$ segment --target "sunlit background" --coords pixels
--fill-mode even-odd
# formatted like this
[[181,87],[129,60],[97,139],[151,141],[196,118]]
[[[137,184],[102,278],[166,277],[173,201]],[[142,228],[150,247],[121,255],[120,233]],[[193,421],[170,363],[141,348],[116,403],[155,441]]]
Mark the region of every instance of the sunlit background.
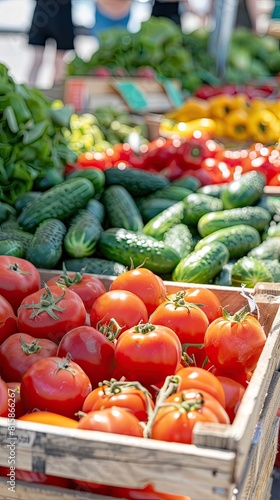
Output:
[[[0,61],[8,66],[13,77],[19,83],[26,82],[33,56],[33,48],[27,44],[27,35],[35,5],[35,0],[0,0]],[[78,55],[86,59],[97,49],[98,43],[95,37],[90,35],[90,29],[94,26],[95,12],[94,0],[72,0],[74,24],[78,27],[75,42],[75,49]],[[190,31],[200,26],[203,22],[203,17],[209,6],[209,0],[189,0],[193,12],[182,11],[182,18],[183,30]],[[151,11],[151,0],[133,0],[129,29],[133,32],[138,31],[142,21],[149,19]],[[42,88],[50,88],[53,82],[52,65],[55,46],[51,43],[47,47],[43,66],[40,72],[37,85]],[[260,12],[258,21],[260,30],[265,31],[267,22],[274,4],[274,0],[257,0]]]

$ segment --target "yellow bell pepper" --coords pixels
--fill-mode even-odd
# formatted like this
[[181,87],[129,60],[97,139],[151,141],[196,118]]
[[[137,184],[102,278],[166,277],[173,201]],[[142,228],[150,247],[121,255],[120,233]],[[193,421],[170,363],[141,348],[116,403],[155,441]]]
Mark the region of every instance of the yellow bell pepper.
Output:
[[249,103],[247,98],[245,94],[229,95],[225,94],[221,94],[216,96],[211,97],[208,99],[209,105],[209,118],[215,118],[223,119],[232,111],[238,109],[246,109]]
[[181,137],[191,137],[196,130],[207,133],[211,136],[216,136],[216,122],[209,118],[200,118],[202,119],[197,119],[186,122],[180,122],[174,125],[173,130],[173,135],[177,135]]
[[[184,121],[186,122],[194,119],[205,118],[209,117],[209,104],[207,100],[201,99],[194,97],[189,97],[182,106],[170,114],[174,117],[176,115],[175,121]],[[166,117],[170,117],[169,113],[167,113]]]
[[248,123],[248,132],[254,141],[259,142],[266,144],[272,144],[276,143],[279,139],[280,135],[280,123],[275,114],[268,110],[259,110],[251,113]]
[[249,117],[247,112],[243,109],[232,110],[226,117],[225,131],[227,137],[241,141],[248,139],[248,125]]

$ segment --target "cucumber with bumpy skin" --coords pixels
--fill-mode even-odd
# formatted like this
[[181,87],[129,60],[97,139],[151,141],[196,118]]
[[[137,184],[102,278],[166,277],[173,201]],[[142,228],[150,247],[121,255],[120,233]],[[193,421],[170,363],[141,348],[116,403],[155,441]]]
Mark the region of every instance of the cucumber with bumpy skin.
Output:
[[165,232],[175,225],[180,223],[183,221],[184,211],[184,201],[179,201],[156,216],[146,223],[142,230],[145,234],[162,241]]
[[178,201],[168,199],[160,198],[148,198],[146,199],[141,201],[138,206],[143,220],[145,224],[158,215],[175,204]]
[[264,230],[269,224],[271,220],[271,216],[268,211],[260,207],[249,207],[245,207],[218,211],[205,214],[198,220],[198,230],[202,237],[204,237],[218,230],[226,228],[240,224],[244,224],[252,226],[260,232]]
[[88,257],[94,254],[96,246],[103,229],[98,219],[86,209],[81,209],[72,219],[64,238],[64,247],[68,255],[75,258],[79,258]]
[[240,259],[233,265],[231,277],[233,287],[234,286],[238,286],[245,285],[250,288],[254,288],[255,285],[259,282],[273,282],[273,278],[271,273],[268,269],[263,262],[253,257],[245,256]]
[[21,258],[25,258],[25,251],[23,246],[21,242],[20,241],[12,240],[6,239],[8,240],[4,240],[0,241],[0,255],[9,255]]
[[260,233],[254,228],[247,225],[241,224],[230,227],[218,230],[203,238],[195,245],[195,250],[200,250],[203,246],[216,241],[222,242],[228,249],[231,259],[237,259],[242,257],[261,243]]
[[135,232],[126,230],[122,228],[111,228],[104,231],[101,235],[98,245],[101,252],[106,258],[114,260],[121,263],[126,266],[131,266],[132,262],[135,267],[142,265],[154,272],[159,274],[163,273],[167,273],[173,270],[178,263],[180,258],[177,252],[166,245],[161,241],[157,241],[156,239],[141,232]]
[[113,185],[120,185],[124,187],[134,196],[144,196],[156,191],[156,190],[164,188],[170,184],[170,181],[165,177],[159,174],[155,174],[141,169],[133,168],[126,168],[122,170],[116,167],[112,167],[104,170],[105,175],[106,179],[105,186],[106,187]]
[[26,205],[18,217],[18,222],[23,229],[30,231],[34,230],[40,223],[46,219],[54,218],[62,221],[72,216],[81,208],[83,208],[94,195],[94,189],[92,184],[88,179],[77,177],[78,178],[69,179],[58,185],[56,185],[46,191],[38,198]]
[[184,224],[177,224],[168,230],[164,235],[163,240],[165,244],[172,248],[178,253],[181,258],[185,257],[190,254],[193,248],[193,238],[191,233],[188,227]]
[[210,196],[203,194],[197,193],[193,193],[184,199],[184,213],[183,222],[187,225],[191,224],[196,225],[201,217],[205,214],[211,212],[218,211],[223,209],[223,205],[220,199]]
[[98,258],[92,257],[87,258],[73,259],[68,259],[64,260],[67,271],[71,271],[78,272],[82,270],[86,273],[101,275],[112,276],[117,276],[123,273],[128,269],[124,265],[119,263],[115,261]]
[[261,243],[250,251],[249,253],[248,251],[248,256],[250,256],[260,260],[270,259],[271,260],[280,259],[280,237],[275,237],[273,238],[268,238]]
[[102,200],[109,223],[109,227],[116,227],[123,228],[134,231],[140,231],[144,225],[140,212],[131,194],[123,186],[113,185],[106,188],[102,196]]
[[265,176],[260,172],[255,171],[251,171],[241,175],[240,179],[229,182],[227,186],[222,189],[221,195],[221,199],[223,203],[224,209],[228,209],[241,207],[250,206],[254,204],[260,199],[263,194],[266,181]]
[[172,279],[175,281],[182,282],[197,283],[206,284],[218,274],[229,259],[229,252],[226,246],[220,242],[214,242],[206,245],[199,250],[195,250],[186,257],[181,260],[175,268],[172,275]]
[[46,219],[40,223],[35,232],[30,245],[26,252],[26,259],[30,261],[35,267],[40,268],[50,269],[54,268],[62,256],[63,246],[63,239],[66,232],[66,227],[63,222],[57,219]]

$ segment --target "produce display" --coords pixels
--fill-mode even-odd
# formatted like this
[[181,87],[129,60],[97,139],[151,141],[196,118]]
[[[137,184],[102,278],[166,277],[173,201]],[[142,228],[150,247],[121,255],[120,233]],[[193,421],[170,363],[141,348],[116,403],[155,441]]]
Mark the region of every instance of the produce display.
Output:
[[[0,332],[0,417],[6,417],[8,413],[8,398],[13,390],[17,395],[16,418],[23,422],[32,422],[68,428],[133,436],[144,439],[192,444],[193,429],[197,422],[210,422],[228,425],[233,422],[266,342],[265,332],[256,315],[258,309],[252,298],[243,293],[243,307],[238,310],[223,306],[215,291],[197,286],[170,292],[159,275],[144,267],[128,270],[116,277],[106,289],[98,276],[64,272],[56,274],[42,285],[38,277],[38,269],[27,260],[12,256],[0,256],[1,273],[0,302],[1,321]],[[38,476],[18,470],[15,477],[24,481],[51,484],[118,497],[120,491],[123,498],[135,498],[136,490],[82,482],[76,479],[63,481],[51,476]],[[139,499],[191,500],[188,496],[170,495],[158,492],[150,485],[139,491]],[[91,304],[85,292],[86,288],[92,291]],[[6,476],[7,468],[1,466],[0,475]],[[11,295],[11,279],[13,283],[13,295]]]
[[[118,28],[105,31],[100,36],[99,47],[87,61],[77,55],[68,65],[68,74],[72,76],[94,75],[99,76],[144,76],[150,78],[154,78],[159,75],[169,78],[179,79],[182,85],[182,89],[192,93],[205,83],[217,84],[221,83],[216,74],[215,59],[209,55],[208,50],[210,31],[200,28],[189,33],[183,33],[174,22],[166,18],[152,18],[142,23],[140,30],[136,33],[131,33],[126,30]],[[278,42],[276,38],[267,35],[261,36],[256,35],[248,28],[236,28],[232,34],[224,80],[228,83],[240,84],[249,83],[277,75],[280,69],[280,60]]]

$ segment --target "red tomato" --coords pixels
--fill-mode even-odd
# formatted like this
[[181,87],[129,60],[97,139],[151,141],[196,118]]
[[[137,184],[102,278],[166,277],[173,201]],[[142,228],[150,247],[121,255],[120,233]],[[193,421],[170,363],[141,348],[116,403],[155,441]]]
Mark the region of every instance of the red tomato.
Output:
[[202,368],[196,367],[186,367],[177,371],[176,375],[180,377],[181,379],[179,386],[179,390],[190,389],[204,390],[210,394],[220,402],[223,407],[225,407],[225,396],[223,388],[221,383],[215,375],[208,371]]
[[161,278],[157,276],[151,271],[147,269],[139,267],[125,272],[116,277],[110,286],[110,290],[124,290],[132,292],[140,298],[144,303],[147,309],[149,315],[154,311],[159,304],[165,300],[166,292],[167,294],[166,288]]
[[62,427],[73,428],[77,428],[78,422],[75,420],[65,416],[51,412],[47,411],[34,411],[24,415],[18,419],[24,421],[40,423],[48,425],[52,425]]
[[147,324],[140,324],[123,332],[117,340],[115,352],[116,365],[128,380],[136,380],[146,385],[156,384],[165,380],[166,377],[175,373],[180,363],[182,355],[182,348],[178,337],[174,331],[167,327],[159,325]]
[[116,382],[111,382],[110,386],[104,387],[101,391],[100,388],[96,389],[89,394],[86,399],[83,406],[82,411],[93,411],[114,406],[117,407],[122,407],[128,409],[141,421],[146,422],[148,418],[148,413],[149,409],[153,409],[154,405],[153,401],[146,390],[142,390],[128,383]]
[[8,415],[8,400],[9,394],[8,387],[5,381],[0,378],[0,417],[7,417]]
[[112,486],[110,489],[110,495],[116,498],[126,499],[131,500],[191,500],[191,498],[187,496],[178,495],[165,493],[155,490],[152,484],[148,484],[145,488],[134,488],[118,487]]
[[190,389],[185,389],[173,394],[168,397],[168,402],[173,402],[179,405],[185,402],[186,403],[195,401],[198,395],[202,396],[203,405],[210,409],[217,417],[219,422],[225,424],[229,424],[230,420],[226,410],[217,399],[212,396],[211,394],[204,390]]
[[245,387],[238,382],[228,377],[222,376],[217,376],[223,387],[225,395],[225,409],[230,419],[231,424],[234,419],[246,389]]
[[213,321],[209,326],[205,335],[205,350],[209,358],[215,366],[228,374],[245,372],[245,374],[254,370],[266,341],[266,337],[262,327],[258,320],[253,316],[245,312],[243,313],[237,313],[232,316],[224,316]]
[[129,411],[124,408],[118,407],[110,407],[104,409],[90,412],[85,416],[82,417],[78,423],[77,429],[91,430],[134,436],[139,437],[143,437],[143,430],[138,419]]
[[151,427],[151,437],[152,439],[183,443],[192,445],[193,429],[197,422],[219,422],[217,415],[204,403],[202,395],[198,392],[192,392],[193,399],[179,403],[178,405],[174,405],[174,401],[168,397],[165,401],[165,405],[159,409]]
[[51,279],[46,282],[48,286],[54,285],[57,283],[62,287],[64,286],[78,294],[82,300],[85,306],[87,312],[89,313],[93,304],[97,297],[98,297],[107,291],[104,284],[100,279],[93,275],[89,274],[84,274],[80,272],[76,273],[64,273],[60,275],[52,277]]
[[42,411],[48,411],[66,416],[70,418],[75,418],[75,414],[80,410],[87,395],[91,392],[92,388],[88,377],[79,365],[67,358],[53,357],[49,357],[40,359],[30,366],[22,378],[21,387],[21,393],[22,405],[26,412],[29,412],[36,408]]
[[65,333],[76,327],[85,325],[86,319],[86,311],[82,300],[74,291],[67,289],[63,289],[57,285],[53,285],[50,287],[46,287],[41,289],[25,298],[22,302],[18,312],[18,330],[32,335],[36,338],[47,338],[58,344]]
[[0,295],[6,298],[13,308],[15,314],[22,301],[26,296],[35,292],[41,288],[41,280],[39,272],[33,264],[27,260],[12,256],[2,255],[0,257],[0,273],[1,277],[0,288]]
[[148,313],[145,305],[141,299],[135,294],[125,290],[111,290],[98,297],[94,303],[90,312],[90,318],[91,326],[98,329],[102,326],[105,325],[109,326],[112,319],[114,319],[120,327],[120,333],[127,329],[128,329],[141,322],[146,323],[148,320]]
[[57,356],[62,357],[66,356],[69,353],[71,357],[85,372],[89,378],[93,388],[97,387],[99,382],[105,379],[110,379],[115,369],[115,359],[114,355],[115,351],[115,345],[100,332],[94,328],[89,326],[81,326],[67,332],[62,339],[57,350]]
[[184,300],[189,303],[194,303],[198,305],[206,315],[208,319],[209,323],[210,323],[215,319],[222,316],[222,305],[219,298],[214,292],[209,289],[200,287],[196,287],[192,288],[187,288],[184,292]]
[[105,152],[83,152],[78,156],[77,160],[77,164],[82,167],[87,168],[95,167],[101,169],[99,170],[103,170],[109,166],[111,166],[111,161],[107,156]]
[[246,373],[243,372],[239,373],[230,374],[230,375],[219,369],[218,369],[212,364],[213,365],[209,368],[209,371],[213,373],[216,377],[223,376],[228,377],[244,386],[245,388],[246,389],[250,381],[252,376],[252,372]]
[[183,344],[203,344],[204,340],[204,336],[209,323],[207,316],[199,307],[192,303],[187,303],[184,298],[184,292],[179,292],[176,294],[168,297],[168,299],[160,304],[150,317],[150,322],[153,324],[166,326],[173,330],[177,335],[182,345]]
[[49,339],[36,339],[29,334],[21,333],[16,333],[7,338],[0,348],[0,374],[6,381],[13,382],[21,381],[22,377],[28,368],[32,364],[39,359],[50,356],[55,356],[57,351],[57,345]]
[[8,395],[14,400],[15,406],[15,418],[19,418],[21,416],[25,413],[22,406],[21,402],[20,391],[20,382],[7,382],[8,390]]
[[[36,472],[21,470],[13,465],[10,466],[14,467],[15,477],[16,480],[38,484],[43,484],[60,487],[65,488],[69,487],[70,482],[67,478],[49,475],[43,474],[45,473]],[[0,476],[7,476],[11,479],[11,476],[8,475],[11,471],[10,467],[5,467],[0,466]]]
[[11,305],[8,301],[4,296],[0,295],[0,345],[11,335],[17,332],[17,319],[15,315],[14,311]]

